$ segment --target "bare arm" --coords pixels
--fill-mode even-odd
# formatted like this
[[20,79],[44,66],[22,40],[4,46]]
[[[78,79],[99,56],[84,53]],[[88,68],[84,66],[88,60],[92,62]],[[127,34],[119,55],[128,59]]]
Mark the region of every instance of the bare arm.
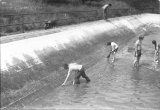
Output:
[[65,84],[69,77],[71,72],[71,70],[69,70],[66,78],[62,85],[66,85]]
[[110,51],[107,57],[108,58],[110,58],[110,56],[112,52],[112,47],[110,47]]

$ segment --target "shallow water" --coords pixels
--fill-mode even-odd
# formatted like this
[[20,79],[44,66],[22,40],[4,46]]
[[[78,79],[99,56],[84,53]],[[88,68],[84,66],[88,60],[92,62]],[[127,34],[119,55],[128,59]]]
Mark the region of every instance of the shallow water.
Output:
[[26,107],[37,108],[49,108],[49,107],[65,109],[87,108],[106,109],[111,108],[109,109],[115,108],[119,110],[120,109],[146,109],[150,110],[154,109],[159,110],[160,108],[160,76],[159,72],[156,72],[152,70],[147,69],[142,66],[138,69],[133,68],[131,64],[131,60],[126,58],[127,57],[120,56],[116,61],[114,65],[112,64],[108,64],[106,59],[104,59],[100,61],[95,65],[87,71],[88,74],[91,79],[91,83],[85,83],[85,80],[82,79],[83,84],[73,86],[70,81],[66,86],[65,86],[57,88],[53,92]]
[[[133,57],[132,53],[128,53],[125,49],[120,51],[116,57],[116,60],[114,64],[109,63],[106,58],[101,58],[101,60],[97,60],[101,53],[97,54],[97,53],[91,57],[94,61],[94,65],[87,69],[86,73],[91,79],[91,83],[85,83],[85,79],[81,79],[82,84],[78,85],[72,85],[71,81],[68,81],[66,85],[57,88],[53,91],[45,96],[24,107],[24,108],[31,109],[37,108],[40,109],[69,109],[100,109],[133,110],[137,109],[148,110],[160,110],[160,71],[155,71],[151,69],[146,68],[145,66],[151,67],[151,62],[152,58],[148,60],[146,56],[142,60],[140,68],[133,68]],[[159,38],[160,33],[153,36]],[[101,55],[105,52],[102,48]],[[149,39],[144,42],[150,42],[151,40]],[[92,61],[85,59],[86,62]],[[150,47],[146,47],[147,49]],[[152,45],[151,48],[152,50]]]

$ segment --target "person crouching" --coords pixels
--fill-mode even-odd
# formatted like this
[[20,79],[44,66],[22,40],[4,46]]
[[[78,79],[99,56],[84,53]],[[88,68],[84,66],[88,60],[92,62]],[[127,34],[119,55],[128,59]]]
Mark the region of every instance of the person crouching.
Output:
[[73,72],[74,72],[75,75],[73,76],[75,76],[73,81],[73,85],[76,84],[80,84],[80,78],[81,76],[86,79],[87,82],[90,82],[90,80],[88,76],[86,75],[84,66],[76,63],[72,63],[68,64],[64,64],[64,69],[68,70],[68,73],[66,78],[62,85],[65,85],[72,71]]

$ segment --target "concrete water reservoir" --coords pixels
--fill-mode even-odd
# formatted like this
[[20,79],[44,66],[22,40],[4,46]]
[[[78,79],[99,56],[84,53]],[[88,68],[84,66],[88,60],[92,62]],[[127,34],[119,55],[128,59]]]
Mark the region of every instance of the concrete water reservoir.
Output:
[[[132,38],[137,36],[138,31],[149,25],[153,24],[160,25],[160,15],[154,14],[141,14],[143,15],[138,15],[122,17],[113,19],[106,21],[102,20],[88,23],[84,23],[84,25],[78,26],[73,29],[64,31],[57,33],[26,39],[5,43],[1,43],[1,76],[2,92],[9,90],[7,89],[14,90],[18,90],[23,88],[28,82],[32,82],[41,81],[41,79],[51,74],[54,74],[52,78],[53,78],[51,82],[55,87],[59,86],[64,78],[64,75],[60,68],[63,63],[73,62],[82,59],[86,56],[98,49],[104,46],[107,41],[113,41],[111,40],[117,41],[119,40],[122,45],[126,42]],[[9,102],[5,101],[3,105],[7,105]],[[83,63],[87,66],[89,64]],[[99,53],[100,57],[102,55]]]

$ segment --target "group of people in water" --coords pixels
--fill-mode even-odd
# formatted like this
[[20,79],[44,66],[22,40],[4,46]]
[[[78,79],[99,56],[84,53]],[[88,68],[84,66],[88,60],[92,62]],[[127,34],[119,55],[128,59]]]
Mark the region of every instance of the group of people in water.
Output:
[[[134,57],[135,55],[134,66],[137,67],[139,66],[139,62],[142,54],[142,42],[144,38],[143,36],[139,36],[138,40],[135,42],[135,53]],[[156,67],[157,66],[159,62],[159,58],[160,52],[159,53],[160,49],[160,44],[157,43],[156,40],[152,40],[152,44],[154,45],[154,52],[155,50],[154,55],[154,59],[155,69]]]
[[[68,64],[64,64],[64,69],[68,70],[68,73],[66,78],[62,85],[65,85],[71,73],[72,72],[76,73],[74,74],[73,85],[76,84],[80,84],[80,78],[81,76],[86,79],[87,82],[90,82],[91,81],[87,75],[86,75],[85,71],[85,67],[83,65],[75,63],[72,63]],[[136,42],[135,43],[135,48],[134,57],[135,57],[133,65],[135,67],[139,67],[139,63],[141,58],[142,52],[142,42],[144,38],[144,36],[139,36]],[[117,52],[119,47],[117,43],[113,42],[108,42],[107,41],[106,46],[110,46],[110,51],[107,57],[108,61],[112,56],[111,62],[114,63],[115,61],[115,56]],[[160,49],[160,44],[156,44],[158,43],[154,40],[153,39],[152,43],[154,46],[155,53],[154,54],[154,61],[155,65],[158,65],[159,61]],[[107,20],[105,19],[109,18],[107,16],[108,12],[108,8],[112,6],[112,4],[106,4],[102,7],[103,13],[103,19]]]
[[[86,79],[87,82],[90,82],[91,81],[87,75],[86,75],[85,71],[85,67],[83,65],[75,63],[71,63],[69,64],[64,64],[64,69],[68,70],[68,73],[66,78],[62,85],[65,85],[72,71],[73,72],[74,72],[73,86],[75,84],[80,84],[80,78],[81,76]],[[143,36],[139,36],[136,42],[135,43],[135,50],[134,55],[135,59],[133,65],[135,66],[133,67],[137,67],[139,66],[140,58],[141,60],[142,50],[142,42],[144,38]],[[107,59],[110,59],[112,55],[112,57],[111,62],[114,63],[115,61],[115,56],[117,52],[119,47],[118,44],[117,44],[114,42],[108,42],[107,41],[106,46],[110,46],[110,51],[107,57]],[[155,50],[154,57],[154,61],[155,65],[158,65],[160,58],[159,60],[160,52],[160,44],[159,44],[154,40],[153,39],[152,43],[154,46],[154,52]]]

